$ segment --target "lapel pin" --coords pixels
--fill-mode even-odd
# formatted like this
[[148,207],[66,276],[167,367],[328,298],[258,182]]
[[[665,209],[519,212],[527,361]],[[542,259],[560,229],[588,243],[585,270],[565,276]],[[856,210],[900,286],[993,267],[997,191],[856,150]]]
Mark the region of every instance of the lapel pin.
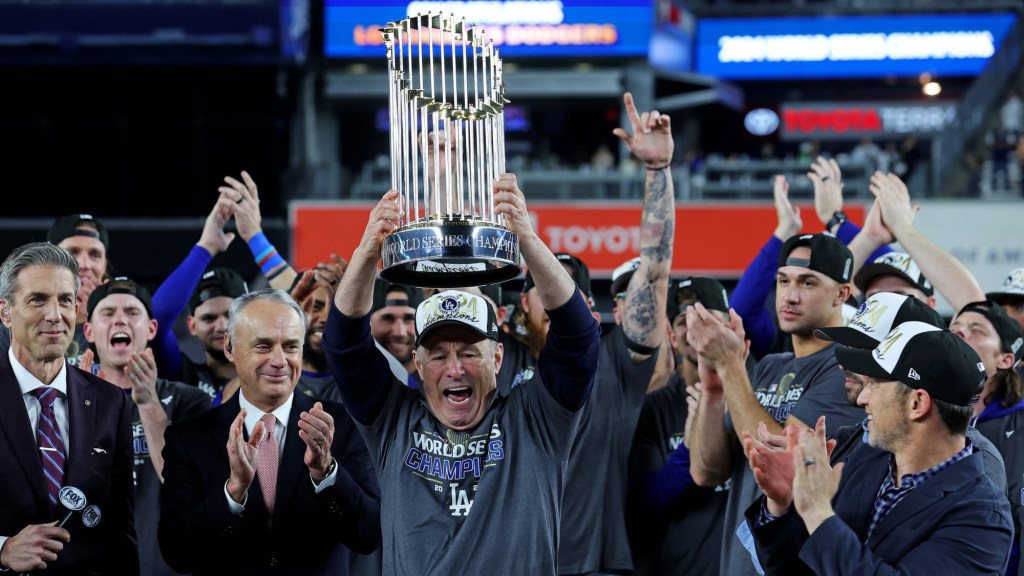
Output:
[[91,400],[86,399],[84,402],[85,406],[91,406]]

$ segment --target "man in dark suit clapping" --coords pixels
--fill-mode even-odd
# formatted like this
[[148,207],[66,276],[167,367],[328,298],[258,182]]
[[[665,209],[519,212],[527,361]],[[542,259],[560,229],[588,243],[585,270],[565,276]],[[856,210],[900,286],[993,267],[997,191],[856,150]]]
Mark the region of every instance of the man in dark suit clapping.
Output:
[[339,403],[319,402],[293,391],[301,374],[305,321],[301,308],[287,293],[278,289],[263,289],[237,297],[230,307],[225,354],[236,366],[241,390],[222,404],[187,421],[172,424],[165,434],[164,462],[159,543],[169,565],[179,571],[201,575],[348,575],[348,550],[366,554],[374,550],[380,542],[380,492],[369,453],[351,418]]

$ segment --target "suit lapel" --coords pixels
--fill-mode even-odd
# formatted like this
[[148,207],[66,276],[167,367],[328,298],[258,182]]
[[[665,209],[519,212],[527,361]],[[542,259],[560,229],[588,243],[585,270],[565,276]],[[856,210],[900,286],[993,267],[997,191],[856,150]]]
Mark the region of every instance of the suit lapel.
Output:
[[1,352],[0,357],[0,429],[16,459],[20,470],[24,473],[27,483],[31,486],[37,502],[41,505],[45,502],[48,509],[49,502],[34,430],[32,428],[18,381],[14,375],[7,352]]
[[878,490],[888,472],[889,454],[866,445],[856,447],[857,454],[846,464],[840,489],[834,501],[846,503],[841,516],[849,519],[848,525],[857,533],[862,541],[866,538],[867,531],[869,527]]
[[278,471],[277,492],[275,499],[275,510],[293,493],[297,482],[301,477],[308,476],[307,468],[303,460],[306,445],[298,433],[299,414],[304,411],[309,411],[313,405],[313,400],[303,394],[293,394],[293,401],[285,433],[285,445]]
[[[230,427],[240,411],[240,406],[237,393],[226,402],[222,403],[220,408],[218,408],[218,423],[216,427],[211,430],[212,440],[218,448],[222,461],[228,464],[229,470],[230,467],[227,450],[227,444],[230,434]],[[243,433],[247,439],[248,435],[243,426]]]
[[[94,445],[97,407],[97,402],[95,385],[85,378],[75,368],[66,365],[68,395],[67,402],[69,423],[70,449],[68,454],[64,485],[81,486],[91,470],[89,464]],[[107,406],[102,408],[110,411],[113,407]]]
[[[211,431],[211,439],[217,446],[227,473],[230,474],[230,464],[227,447],[231,426],[241,409],[238,399],[238,392],[232,398],[213,409],[218,411],[217,418],[217,424]],[[257,519],[257,525],[265,525],[267,513],[259,480],[255,477],[247,492],[246,515]],[[243,436],[248,441],[249,435],[243,425]]]
[[910,491],[879,523],[876,527],[868,544],[872,547],[896,527],[903,525],[912,517],[941,499],[948,492],[956,491],[966,482],[977,475],[966,474],[966,467],[970,466],[969,460],[975,456],[971,456],[940,472],[916,488]]

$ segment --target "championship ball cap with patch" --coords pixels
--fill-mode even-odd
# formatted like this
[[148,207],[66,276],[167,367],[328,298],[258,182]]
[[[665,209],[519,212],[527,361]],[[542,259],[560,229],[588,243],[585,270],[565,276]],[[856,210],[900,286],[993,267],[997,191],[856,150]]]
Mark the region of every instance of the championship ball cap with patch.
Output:
[[416,347],[420,346],[423,339],[434,329],[443,326],[462,326],[470,328],[487,338],[498,340],[498,329],[495,311],[483,297],[458,290],[447,290],[433,295],[420,303],[416,311]]
[[1024,297],[1024,268],[1016,268],[1009,273],[1002,283],[1001,291],[986,293],[986,299],[998,302],[1004,297],[1011,296]]
[[706,277],[691,277],[672,282],[669,287],[667,303],[667,313],[670,320],[675,319],[680,314],[685,313],[687,304],[682,301],[682,297],[691,293],[707,309],[729,313],[729,307],[726,289],[718,280]]
[[153,316],[152,311],[152,299],[150,293],[146,287],[124,276],[119,276],[97,286],[90,295],[87,304],[87,319],[91,319],[93,312],[101,300],[112,294],[127,294],[135,297],[140,300],[151,320]]
[[912,321],[900,324],[887,334],[880,344],[872,350],[849,347],[835,347],[835,355],[840,366],[849,371],[881,380],[897,380],[912,388],[927,391],[932,398],[960,406],[969,406],[977,401],[986,379],[985,367],[977,353],[962,339],[951,332],[923,322]]
[[978,301],[966,305],[957,313],[956,318],[966,312],[974,312],[982,315],[991,323],[999,338],[1004,352],[1013,353],[1015,363],[1024,357],[1024,332],[1017,321],[1010,317],[1002,306],[990,301]]
[[84,236],[98,239],[109,251],[109,239],[106,227],[98,220],[89,214],[72,214],[56,219],[47,234],[47,241],[52,244],[57,245],[65,239],[74,236]]
[[[589,268],[580,258],[568,253],[555,253],[556,258],[564,265],[569,267],[571,276],[579,288],[587,298],[593,298]],[[522,290],[524,294],[535,286],[535,282],[528,269]]]
[[[846,245],[833,236],[823,233],[817,234],[800,234],[792,236],[784,243],[779,255],[777,265],[780,268],[784,266],[795,266],[804,267],[822,274],[840,283],[848,283],[851,279],[853,263],[853,255]],[[796,248],[801,246],[809,246],[811,253],[809,259],[797,258],[790,258],[790,253]]]
[[912,284],[928,296],[934,295],[934,287],[924,276],[918,266],[908,254],[901,252],[889,252],[878,257],[873,262],[862,267],[854,277],[853,281],[855,286],[863,293],[867,293],[867,287],[875,277],[888,275],[897,276]]
[[211,298],[222,296],[226,296],[234,299],[249,292],[247,284],[239,274],[230,268],[212,268],[203,274],[189,301],[189,309],[194,312],[197,307]]
[[640,267],[641,257],[635,257],[621,264],[612,271],[610,293],[613,299],[620,293],[626,292],[630,280],[635,272]]
[[814,332],[815,336],[823,340],[834,341],[844,345],[858,348],[871,349],[877,346],[893,327],[905,322],[916,321],[923,322],[943,330],[947,325],[939,313],[917,298],[889,292],[879,292],[863,302],[850,320],[847,326],[841,327],[818,328]]

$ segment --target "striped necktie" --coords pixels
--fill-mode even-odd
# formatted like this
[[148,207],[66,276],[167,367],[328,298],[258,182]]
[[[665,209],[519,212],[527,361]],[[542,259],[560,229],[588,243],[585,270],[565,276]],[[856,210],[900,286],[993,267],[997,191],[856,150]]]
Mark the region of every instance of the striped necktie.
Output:
[[56,420],[54,409],[54,403],[59,396],[59,391],[48,386],[42,386],[30,392],[37,397],[41,406],[37,428],[37,441],[40,452],[42,465],[50,500],[56,506],[59,493],[63,483],[66,457],[65,448]]

